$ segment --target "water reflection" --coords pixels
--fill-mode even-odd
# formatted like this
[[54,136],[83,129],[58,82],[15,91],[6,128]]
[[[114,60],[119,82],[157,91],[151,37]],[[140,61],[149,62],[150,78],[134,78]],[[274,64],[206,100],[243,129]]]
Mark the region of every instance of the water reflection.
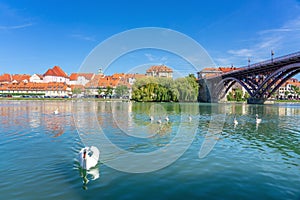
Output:
[[80,167],[78,168],[79,170],[80,177],[82,178],[82,182],[83,182],[82,188],[85,190],[89,189],[88,188],[87,186],[90,181],[93,181],[99,178],[100,177],[100,173],[99,170],[98,165],[88,170],[84,169]]
[[[3,132],[9,133],[13,127],[17,129],[24,130],[27,128],[31,129],[33,132],[36,131],[42,132],[48,134],[52,137],[57,137],[61,136],[64,132],[66,125],[70,125],[72,121],[70,117],[71,117],[72,108],[71,104],[66,102],[52,101],[17,101],[19,102],[11,101],[0,101],[0,121],[2,125],[3,130],[8,130]],[[61,112],[60,114],[56,115],[52,112],[58,107]],[[22,134],[30,134],[30,132],[22,132]],[[20,134],[19,132],[14,132],[13,134]]]
[[[216,138],[216,140],[230,139],[233,143],[237,141],[249,145],[263,145],[267,148],[275,149],[282,154],[288,157],[295,157],[294,154],[300,155],[300,150],[296,147],[300,144],[299,133],[300,127],[299,123],[300,109],[300,104],[251,105],[243,104],[208,104],[188,103],[184,104],[172,103],[146,103],[124,102],[110,102],[82,101],[78,102],[44,101],[36,101],[32,102],[26,101],[0,101],[0,119],[2,135],[6,135],[12,139],[17,139],[24,135],[29,135],[33,132],[45,133],[51,137],[60,137],[66,132],[66,124],[74,130],[78,129],[80,137],[84,139],[89,137],[88,134],[94,134],[100,127],[107,135],[110,140],[125,149],[138,152],[141,151],[149,151],[168,144],[174,137],[179,127],[182,126],[187,129],[196,124],[198,127],[198,134],[196,138],[204,138],[209,128],[210,121],[216,125],[221,124],[220,121],[212,119],[212,115],[225,115],[225,122],[220,138]],[[262,123],[256,123],[255,118],[256,113],[262,119]],[[57,107],[60,113],[56,115],[52,113]],[[163,123],[155,123],[160,116]],[[153,124],[149,119],[149,115],[154,117]],[[15,130],[28,130],[32,130],[28,132],[14,131]],[[239,123],[234,125],[234,117]],[[168,115],[169,121],[163,120]],[[262,153],[267,152],[265,149]]]

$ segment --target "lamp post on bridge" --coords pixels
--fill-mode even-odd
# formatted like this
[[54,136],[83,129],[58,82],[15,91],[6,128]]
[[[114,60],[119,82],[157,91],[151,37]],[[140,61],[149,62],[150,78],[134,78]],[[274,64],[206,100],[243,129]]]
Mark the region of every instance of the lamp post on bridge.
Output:
[[275,51],[271,50],[271,62],[273,63],[274,52]]
[[248,56],[248,67],[250,67],[250,58]]

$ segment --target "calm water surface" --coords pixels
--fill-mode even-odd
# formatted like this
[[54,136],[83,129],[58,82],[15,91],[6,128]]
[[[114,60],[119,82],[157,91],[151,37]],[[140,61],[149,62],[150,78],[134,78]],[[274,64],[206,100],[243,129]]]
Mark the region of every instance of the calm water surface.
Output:
[[[300,104],[251,105],[239,104],[177,104],[161,103],[93,102],[84,101],[78,102],[32,101],[0,101],[0,170],[0,199],[127,199],[295,199],[300,200]],[[128,173],[119,171],[107,166],[104,162],[118,159],[124,155],[110,153],[103,156],[99,165],[86,174],[80,169],[76,158],[79,151],[84,145],[98,145],[102,152],[106,150],[106,144],[98,138],[100,134],[99,130],[114,144],[124,150],[137,153],[148,153],[168,146],[179,132],[184,135],[176,141],[178,146],[195,130],[195,136],[192,143],[180,158],[173,163],[159,170],[148,173]],[[215,138],[216,144],[210,153],[205,157],[200,159],[198,155],[202,144],[210,126],[211,117],[218,115],[224,116],[225,122],[221,123],[222,133]],[[153,163],[162,163],[168,158],[161,156],[153,159]],[[260,124],[256,125],[255,113],[263,120]],[[122,163],[130,169],[135,161]],[[234,116],[239,121],[238,125],[234,126],[233,122]],[[152,124],[149,119],[150,114],[154,116],[155,120]],[[170,118],[169,124],[163,121],[166,115]],[[52,114],[57,107],[60,114]],[[162,124],[155,122],[162,116]]]

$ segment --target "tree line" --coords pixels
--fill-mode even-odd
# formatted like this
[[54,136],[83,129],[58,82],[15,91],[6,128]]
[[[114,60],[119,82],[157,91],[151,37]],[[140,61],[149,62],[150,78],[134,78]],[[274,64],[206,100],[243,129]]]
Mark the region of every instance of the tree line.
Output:
[[152,77],[146,77],[141,79],[137,79],[135,83],[133,84],[132,89],[132,100],[138,101],[149,102],[197,102],[199,86],[195,77],[192,73],[188,76],[183,78],[179,78],[174,80],[170,78]]

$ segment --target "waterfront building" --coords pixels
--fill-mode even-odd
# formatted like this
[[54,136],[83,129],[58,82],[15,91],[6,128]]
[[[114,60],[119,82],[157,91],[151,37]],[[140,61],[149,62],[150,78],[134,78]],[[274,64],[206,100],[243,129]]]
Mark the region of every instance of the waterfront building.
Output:
[[293,78],[292,78],[287,81],[280,87],[279,88],[277,92],[277,99],[300,99],[299,91],[300,85],[300,83],[297,79]]
[[0,84],[7,84],[11,82],[11,75],[6,73],[7,74],[4,74],[0,75]]
[[148,76],[155,77],[159,77],[172,78],[173,76],[173,70],[170,68],[164,65],[157,65],[155,66],[151,66],[148,70],[147,68],[146,75]]
[[14,84],[23,82],[24,83],[28,83],[30,78],[30,75],[24,74],[19,75],[21,74],[13,74],[15,75],[11,75],[11,78],[12,82],[10,83],[14,83]]
[[83,85],[83,86],[85,85],[94,78],[95,74],[93,73],[73,73],[70,75],[70,79],[69,84],[72,85]]
[[240,70],[244,68],[228,67],[219,67],[217,68],[205,68],[198,72],[197,71],[198,79],[212,78],[210,77],[221,75],[221,74],[237,70]]
[[29,78],[29,82],[38,83],[42,83],[43,81],[43,76],[39,74],[34,74]]
[[44,83],[21,82],[19,83],[4,84],[0,86],[0,93],[3,94],[14,96],[36,96],[55,97],[66,97],[71,95],[71,88],[65,83],[54,83],[56,82]]
[[54,66],[52,69],[48,69],[46,73],[44,74],[43,75],[43,82],[46,83],[53,82],[57,82],[69,84],[70,79],[66,73],[58,66]]

